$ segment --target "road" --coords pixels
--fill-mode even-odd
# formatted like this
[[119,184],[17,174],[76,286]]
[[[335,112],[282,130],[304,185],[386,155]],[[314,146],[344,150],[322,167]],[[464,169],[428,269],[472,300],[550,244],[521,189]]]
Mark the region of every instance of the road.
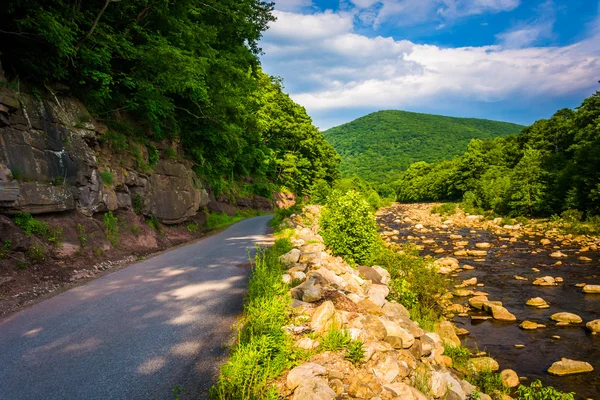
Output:
[[178,384],[185,390],[182,399],[204,399],[218,369],[217,361],[224,356],[223,344],[232,334],[231,327],[241,310],[249,274],[247,249],[269,240],[267,224],[270,216],[245,220],[218,234],[145,260],[72,289],[23,310],[0,321],[0,399],[4,400],[149,399],[174,399],[172,389]]

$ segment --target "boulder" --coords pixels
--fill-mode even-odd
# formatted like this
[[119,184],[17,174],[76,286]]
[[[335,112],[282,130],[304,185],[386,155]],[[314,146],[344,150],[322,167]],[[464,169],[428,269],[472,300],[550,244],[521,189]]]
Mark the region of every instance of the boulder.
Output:
[[387,302],[382,308],[384,315],[394,319],[410,319],[410,314],[408,310],[402,305],[398,303],[392,302]]
[[405,400],[415,400],[415,397],[413,393],[413,388],[409,385],[405,383],[398,382],[389,384],[384,385],[383,388],[385,391],[390,392],[393,397]]
[[409,348],[413,345],[415,341],[415,337],[405,329],[395,322],[387,320],[382,318],[381,321],[385,327],[386,331],[386,337],[390,336],[393,337],[399,337],[402,341],[402,348]]
[[469,369],[475,372],[494,372],[499,369],[499,365],[496,360],[490,357],[477,357],[479,358],[474,358],[469,361]]
[[561,312],[551,315],[550,319],[551,319],[557,322],[562,323],[575,324],[580,323],[582,322],[582,318],[575,314],[566,312]]
[[293,390],[297,387],[304,381],[310,378],[321,376],[325,376],[327,372],[326,368],[318,364],[314,363],[306,363],[292,369],[288,374],[286,380],[286,385],[288,389]]
[[332,389],[329,386],[325,380],[320,378],[309,378],[301,383],[297,388],[294,393],[293,400],[332,400],[336,398],[336,392]]
[[521,329],[526,330],[535,330],[539,328],[545,328],[546,326],[542,324],[539,324],[535,322],[527,320],[524,320],[519,326]]
[[534,298],[530,298],[526,303],[527,306],[533,307],[541,309],[549,308],[549,304],[542,298],[540,297],[536,297]]
[[567,257],[569,256],[565,254],[560,251],[557,251],[550,254],[550,257],[557,258],[562,258]]
[[479,309],[483,309],[483,304],[488,302],[488,297],[486,296],[474,296],[476,297],[471,297],[469,300],[469,305],[474,308]]
[[461,343],[459,338],[456,334],[454,326],[451,322],[447,321],[443,321],[434,325],[434,330],[440,337],[443,342],[444,343],[451,346],[459,346]]
[[538,278],[534,280],[533,285],[540,286],[555,286],[556,284],[556,279],[550,276],[543,276],[545,277]]
[[518,375],[514,370],[510,369],[505,369],[500,372],[500,376],[502,381],[503,386],[510,388],[512,388],[517,387],[520,383],[520,381]]
[[588,330],[594,334],[600,333],[600,319],[598,319],[586,323],[586,326]]
[[504,321],[516,321],[516,317],[505,308],[501,306],[496,305],[490,302],[485,302],[487,303],[483,303],[483,309],[487,312],[491,314],[494,319]]
[[282,255],[279,259],[282,264],[286,266],[289,266],[294,264],[298,262],[300,258],[301,252],[299,249],[294,248],[288,252]]
[[316,308],[312,316],[310,325],[312,330],[318,333],[322,333],[330,329],[333,323],[334,319],[335,309],[333,303],[330,301],[324,301],[320,306]]
[[387,335],[387,331],[385,326],[380,319],[375,316],[367,315],[361,320],[362,330],[361,336],[362,335],[364,339],[363,341],[379,341],[383,340]]
[[554,362],[550,368],[548,369],[548,373],[552,375],[562,376],[583,373],[591,372],[594,370],[591,364],[581,361],[571,360],[563,357],[560,361]]
[[389,272],[385,269],[383,267],[377,266],[373,266],[372,269],[373,269],[377,272],[378,272],[381,277],[381,279],[380,283],[386,285],[391,281],[391,276]]
[[368,288],[367,293],[368,298],[375,304],[381,307],[386,304],[386,298],[389,293],[389,288],[385,285],[373,284]]
[[375,284],[381,284],[382,282],[382,277],[378,271],[371,267],[363,266],[358,266],[357,269],[359,272],[360,276],[364,279],[370,280]]
[[591,285],[587,284],[583,287],[582,291],[583,293],[590,294],[600,294],[600,285]]
[[459,399],[465,399],[466,395],[462,387],[458,381],[448,372],[444,372],[432,371],[429,378],[429,384],[430,394],[435,398],[441,398],[445,396],[450,396],[452,391]]
[[372,369],[373,374],[384,384],[388,384],[393,382],[400,374],[400,365],[397,359],[390,355],[387,355],[383,361],[379,361]]

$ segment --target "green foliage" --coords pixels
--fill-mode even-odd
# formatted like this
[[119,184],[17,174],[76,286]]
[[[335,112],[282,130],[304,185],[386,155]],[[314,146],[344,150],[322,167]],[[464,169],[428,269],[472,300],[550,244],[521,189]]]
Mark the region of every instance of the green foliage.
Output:
[[103,184],[107,185],[108,186],[112,186],[113,182],[113,176],[111,172],[106,170],[105,171],[101,171],[100,174]]
[[[274,18],[273,3],[261,0],[185,0],[170,2],[154,0],[129,1],[84,2],[29,0],[8,0],[0,17],[0,52],[3,66],[10,79],[19,79],[19,75],[35,86],[56,81],[67,84],[95,116],[111,128],[102,139],[116,152],[131,151],[141,172],[149,172],[158,160],[158,151],[149,143],[175,138],[195,164],[196,172],[211,183],[227,179],[239,179],[247,176],[262,177],[303,194],[316,179],[324,179],[330,182],[336,178],[339,158],[332,146],[327,143],[304,109],[283,93],[281,81],[265,74],[260,68],[260,37]],[[147,159],[133,143],[131,139],[147,144]],[[165,157],[174,157],[169,150],[165,150]]]
[[323,351],[336,351],[341,350],[349,346],[352,341],[350,335],[347,330],[341,330],[334,327],[325,333],[321,340],[321,344],[320,346]]
[[170,147],[167,147],[164,151],[164,157],[167,159],[175,159],[177,158],[177,154],[176,150]]
[[186,226],[187,230],[191,233],[194,233],[198,231],[199,227],[200,226],[196,223],[191,223]]
[[390,273],[391,278],[389,299],[397,301],[411,311],[418,305],[419,315],[430,318],[432,311],[438,309],[436,296],[445,292],[446,283],[443,277],[434,270],[424,258],[420,257],[414,248],[407,246],[399,251],[381,246],[375,257],[374,263],[383,267]]
[[400,175],[395,183],[398,201],[454,200],[462,198],[462,209],[472,214],[484,214],[484,210],[491,210],[498,215],[519,216],[527,215],[548,216],[567,211],[565,221],[574,224],[585,216],[600,215],[600,91],[588,98],[575,110],[562,109],[557,112],[548,120],[543,119],[524,129],[516,136],[507,136],[484,141],[475,139],[470,142],[466,152],[450,161],[436,163],[416,162]]
[[293,249],[292,243],[291,242],[289,238],[279,238],[274,242],[273,247],[273,251],[279,254],[284,254],[288,252]]
[[347,345],[347,349],[345,353],[345,358],[352,362],[356,366],[363,362],[365,358],[365,351],[363,348],[363,341],[353,340]]
[[564,211],[561,213],[561,218],[565,221],[569,223],[575,223],[579,222],[583,220],[583,214],[581,211],[573,209],[569,209]]
[[449,345],[444,343],[444,350],[443,354],[451,358],[453,362],[453,366],[456,368],[464,368],[467,364],[471,357],[471,351],[467,348],[461,345],[457,346]]
[[321,234],[327,246],[335,255],[342,256],[347,260],[362,264],[366,264],[372,261],[375,252],[380,245],[380,240],[377,232],[378,228],[371,207],[363,197],[358,192],[351,190],[344,194],[338,190],[334,190],[329,197],[320,221],[321,227]]
[[4,259],[8,256],[8,252],[10,251],[12,244],[11,240],[5,240],[3,244],[0,248],[0,259]]
[[343,125],[322,132],[326,138],[334,147],[342,157],[341,170],[344,175],[356,174],[367,180],[374,182],[382,182],[391,175],[395,175],[408,168],[410,164],[416,161],[437,162],[455,157],[466,148],[469,141],[474,138],[486,139],[518,133],[523,126],[508,123],[478,119],[457,118],[392,110],[375,112]]
[[143,205],[143,201],[142,196],[138,193],[136,193],[136,194],[133,201],[133,208],[135,213],[138,214],[141,212]]
[[31,246],[27,249],[26,254],[27,258],[32,262],[30,263],[37,264],[42,263],[46,259],[44,247],[37,243],[34,243],[30,245]]
[[28,237],[32,234],[47,240],[56,246],[60,246],[62,239],[62,227],[52,227],[47,223],[36,219],[28,213],[21,212],[16,214],[13,221],[15,225],[22,229]]
[[503,394],[508,394],[509,390],[503,385],[501,377],[499,373],[488,371],[483,371],[470,376],[467,376],[467,380],[473,385],[477,387],[481,392],[488,394],[492,394],[496,393]]
[[298,203],[286,208],[280,208],[276,209],[273,217],[270,222],[270,226],[277,230],[279,226],[285,218],[289,217],[293,214],[299,214],[302,210],[302,205]]
[[84,225],[78,223],[76,227],[77,232],[79,241],[81,246],[81,248],[85,248],[87,244],[87,237],[86,230]]
[[156,216],[152,216],[151,218],[147,218],[145,221],[147,225],[156,231],[159,232],[161,231],[161,226],[160,222]]
[[457,210],[457,206],[456,203],[444,203],[432,208],[431,213],[434,214],[438,214],[443,217],[446,216],[450,216],[456,214]]
[[118,247],[119,231],[118,218],[113,215],[112,211],[108,211],[110,212],[105,213],[103,219],[104,224],[105,228],[105,233],[106,237],[111,243],[114,247]]
[[220,213],[212,212],[208,214],[205,226],[208,229],[220,229],[226,227],[242,220],[246,217],[238,213],[230,217],[226,212]]
[[28,264],[26,262],[22,261],[21,261],[17,263],[17,268],[20,270],[26,270],[28,268]]
[[537,381],[532,382],[529,387],[524,385],[520,385],[517,390],[517,399],[520,400],[575,400],[575,393],[567,393],[561,392],[550,386],[544,387],[540,380],[535,380]]

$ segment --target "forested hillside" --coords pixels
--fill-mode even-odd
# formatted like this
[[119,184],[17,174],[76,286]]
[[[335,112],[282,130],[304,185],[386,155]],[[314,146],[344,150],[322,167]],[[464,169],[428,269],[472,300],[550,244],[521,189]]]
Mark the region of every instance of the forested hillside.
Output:
[[112,131],[151,147],[154,140],[175,139],[182,143],[187,157],[194,160],[198,176],[218,190],[234,180],[250,176],[256,181],[271,181],[302,194],[311,182],[318,179],[334,180],[339,159],[303,109],[282,92],[279,80],[265,75],[261,70],[258,57],[261,52],[258,43],[269,22],[274,20],[272,3],[256,0],[183,0],[175,2],[160,0],[121,1],[111,0],[74,1],[6,0],[0,18],[0,58],[8,80],[2,83],[17,91],[26,91],[38,97],[61,89],[82,99],[94,118],[107,124]]
[[458,118],[393,110],[386,110],[373,113],[337,127],[322,132],[342,157],[341,170],[344,175],[356,175],[373,182],[380,182],[408,168],[411,163],[419,161],[435,162],[452,158],[462,153],[471,139],[486,139],[518,133],[523,126],[509,123],[469,118]]
[[576,110],[566,109],[559,110],[549,119],[539,120],[516,136],[511,136],[484,141],[477,139],[470,142],[466,152],[453,160],[430,164],[425,162],[413,163],[395,184],[399,201],[412,201],[462,199],[468,205],[502,214],[519,215],[551,215],[574,209],[577,220],[582,218],[582,212],[589,216],[600,214],[600,91],[583,101]]

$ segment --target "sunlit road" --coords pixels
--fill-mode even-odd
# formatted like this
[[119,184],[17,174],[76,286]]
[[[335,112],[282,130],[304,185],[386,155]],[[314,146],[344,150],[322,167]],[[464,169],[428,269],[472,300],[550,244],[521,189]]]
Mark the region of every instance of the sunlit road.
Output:
[[242,221],[219,234],[171,251],[112,273],[37,304],[0,321],[0,400],[148,399],[174,399],[172,389],[178,384],[185,390],[182,399],[204,399],[217,371],[216,361],[223,357],[223,342],[232,335],[231,327],[241,310],[249,273],[247,248],[268,240],[267,216]]

